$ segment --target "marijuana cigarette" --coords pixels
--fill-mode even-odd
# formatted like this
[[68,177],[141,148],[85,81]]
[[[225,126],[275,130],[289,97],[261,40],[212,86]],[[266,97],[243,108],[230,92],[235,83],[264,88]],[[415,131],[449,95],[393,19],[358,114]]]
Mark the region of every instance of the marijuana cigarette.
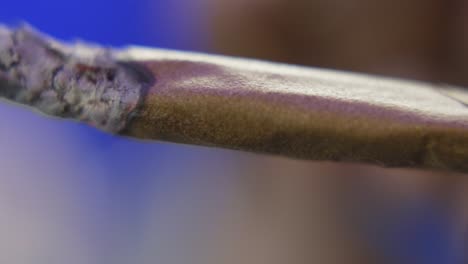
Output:
[[141,139],[159,140],[281,155],[301,159],[374,163],[383,166],[443,169],[468,173],[468,108],[466,104],[467,92],[459,88],[446,89],[441,85],[371,76],[219,56],[139,47],[115,49],[86,44],[66,44],[43,35],[26,26],[16,28],[0,27],[0,97],[31,106],[48,115],[78,120],[110,133]]

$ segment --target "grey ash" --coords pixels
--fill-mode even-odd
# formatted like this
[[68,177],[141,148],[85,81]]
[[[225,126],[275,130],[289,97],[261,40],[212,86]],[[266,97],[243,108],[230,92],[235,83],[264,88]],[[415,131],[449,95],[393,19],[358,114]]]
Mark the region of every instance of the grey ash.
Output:
[[136,76],[132,70],[114,58],[111,50],[87,45],[64,45],[56,41],[44,36],[27,26],[12,30],[6,27],[0,27],[0,96],[34,107],[47,114],[51,115],[79,120],[109,132],[116,133],[124,129],[139,104],[145,84]]

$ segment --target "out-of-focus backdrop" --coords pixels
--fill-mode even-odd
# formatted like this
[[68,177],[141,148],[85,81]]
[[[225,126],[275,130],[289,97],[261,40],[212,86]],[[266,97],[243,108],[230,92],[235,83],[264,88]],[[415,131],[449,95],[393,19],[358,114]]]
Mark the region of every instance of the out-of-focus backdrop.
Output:
[[[104,134],[80,124],[49,119],[18,106],[0,103],[0,263],[25,264],[161,263],[170,264],[244,263],[248,264],[319,263],[387,263],[462,264],[467,242],[468,181],[465,176],[447,173],[384,169],[359,165],[308,162],[223,150],[156,142],[139,142]],[[463,0],[128,0],[9,0],[0,4],[0,21],[12,25],[27,21],[42,31],[64,40],[83,40],[111,46],[134,44],[223,54],[441,82],[468,85],[468,2]]]

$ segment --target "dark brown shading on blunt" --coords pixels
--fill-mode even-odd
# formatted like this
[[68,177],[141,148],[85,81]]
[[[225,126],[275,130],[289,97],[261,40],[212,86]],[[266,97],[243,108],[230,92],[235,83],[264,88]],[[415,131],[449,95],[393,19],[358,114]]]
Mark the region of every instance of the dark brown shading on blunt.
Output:
[[[186,60],[179,57],[173,60],[165,58],[141,61],[155,76],[156,82],[149,90],[142,107],[124,133],[129,136],[146,139],[158,139],[182,143],[221,147],[256,152],[277,154],[300,159],[363,162],[392,167],[434,168],[464,172],[468,172],[468,115],[460,116],[446,108],[446,113],[413,111],[405,107],[394,106],[391,98],[386,102],[385,96],[394,96],[382,93],[382,104],[377,104],[371,95],[368,101],[357,101],[352,95],[348,98],[340,96],[349,88],[349,94],[355,91],[339,80],[342,76],[356,77],[352,74],[336,73],[337,79],[317,79],[314,75],[270,72],[246,64],[244,68],[231,65],[229,61],[214,62],[208,58],[206,62],[191,59],[188,53]],[[363,76],[359,76],[357,80],[352,80],[349,85],[356,86],[361,82],[360,92],[379,93],[379,88],[372,85],[382,83],[382,88],[394,85],[410,86],[415,84]],[[418,84],[442,104],[449,104],[467,114],[468,108],[442,94],[429,84]],[[318,85],[324,85],[328,89],[336,89],[337,97],[306,91]],[[417,103],[412,89],[401,89],[399,97],[415,98],[413,103]],[[304,84],[304,94],[288,88]]]

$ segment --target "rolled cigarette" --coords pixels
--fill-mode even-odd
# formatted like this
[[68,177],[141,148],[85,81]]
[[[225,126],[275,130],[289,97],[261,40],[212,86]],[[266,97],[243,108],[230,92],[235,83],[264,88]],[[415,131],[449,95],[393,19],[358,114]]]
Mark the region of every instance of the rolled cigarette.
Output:
[[0,27],[0,96],[35,108],[49,115],[79,120],[110,133],[141,139],[160,140],[280,155],[301,159],[371,163],[383,166],[443,169],[468,173],[468,93],[460,88],[410,81],[235,58],[141,47],[115,49],[86,44],[65,44],[36,32],[28,26],[15,29]]

